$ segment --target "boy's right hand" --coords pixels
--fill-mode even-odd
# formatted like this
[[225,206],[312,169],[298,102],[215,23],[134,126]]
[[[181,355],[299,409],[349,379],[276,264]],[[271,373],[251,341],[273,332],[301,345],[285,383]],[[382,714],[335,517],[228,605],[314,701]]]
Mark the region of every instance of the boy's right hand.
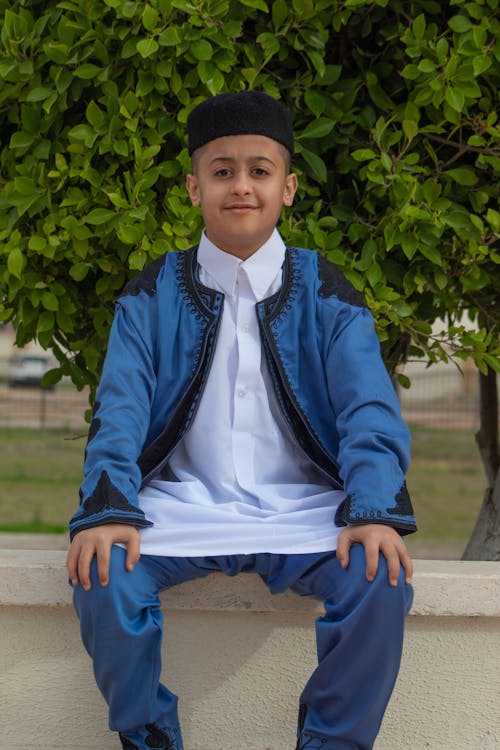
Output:
[[103,586],[107,586],[109,579],[109,567],[111,548],[114,543],[123,543],[127,549],[126,562],[126,569],[131,572],[140,558],[140,533],[134,526],[123,524],[110,523],[83,530],[77,533],[74,537],[67,556],[67,568],[70,579],[73,585],[81,584],[85,590],[91,589],[90,574],[90,567],[94,554],[97,558],[99,583]]

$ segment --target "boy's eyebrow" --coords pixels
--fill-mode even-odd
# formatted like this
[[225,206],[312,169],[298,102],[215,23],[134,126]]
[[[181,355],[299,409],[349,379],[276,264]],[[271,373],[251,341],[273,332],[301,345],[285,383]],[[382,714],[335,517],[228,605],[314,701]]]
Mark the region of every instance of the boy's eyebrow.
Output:
[[[247,162],[264,161],[268,162],[274,165],[274,161],[270,158],[262,155],[258,155],[254,156],[251,156],[246,159]],[[216,156],[210,160],[209,164],[213,164],[215,162],[222,162],[226,163],[235,161],[235,158],[230,156]]]

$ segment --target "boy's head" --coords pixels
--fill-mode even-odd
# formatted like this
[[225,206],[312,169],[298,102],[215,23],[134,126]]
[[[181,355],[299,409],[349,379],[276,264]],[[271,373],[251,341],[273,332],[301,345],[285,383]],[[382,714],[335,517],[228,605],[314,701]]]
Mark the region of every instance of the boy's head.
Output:
[[289,114],[282,103],[261,92],[247,91],[234,94],[221,94],[203,102],[190,113],[187,123],[188,149],[192,159],[193,173],[187,176],[187,188],[194,205],[201,205],[207,235],[218,247],[241,258],[248,257],[266,242],[277,224],[282,205],[291,205],[297,186],[296,176],[289,171],[293,151],[293,131]]

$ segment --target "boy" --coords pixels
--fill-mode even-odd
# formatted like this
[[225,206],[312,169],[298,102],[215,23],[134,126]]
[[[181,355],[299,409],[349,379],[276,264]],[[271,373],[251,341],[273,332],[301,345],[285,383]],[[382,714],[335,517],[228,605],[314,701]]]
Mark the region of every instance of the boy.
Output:
[[93,659],[96,681],[109,705],[110,725],[126,750],[157,748],[183,749],[174,694],[159,683],[161,631],[158,591],[213,571],[258,573],[274,593],[290,589],[322,600],[326,610],[316,626],[319,663],[300,698],[297,748],[372,748],[399,668],[404,620],[411,603],[411,561],[400,535],[416,530],[404,479],[408,458],[408,431],[401,418],[394,390],[381,360],[371,317],[359,296],[337,269],[314,252],[285,247],[275,228],[283,205],[292,205],[298,179],[290,170],[294,134],[284,105],[259,92],[218,95],[194,108],[186,124],[193,169],[186,182],[192,203],[201,208],[206,226],[198,248],[157,259],[127,285],[119,299],[89,435],[80,507],[72,520],[68,568],[85,646]]

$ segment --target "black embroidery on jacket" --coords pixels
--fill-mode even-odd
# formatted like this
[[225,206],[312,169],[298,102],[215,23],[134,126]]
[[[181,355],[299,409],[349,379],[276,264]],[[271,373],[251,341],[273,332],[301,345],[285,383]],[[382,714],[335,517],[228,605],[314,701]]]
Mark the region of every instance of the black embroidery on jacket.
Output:
[[150,734],[146,737],[145,742],[147,746],[156,750],[178,750],[178,747],[175,738],[168,737],[167,733],[157,727],[153,724],[146,724],[146,728]]
[[318,253],[318,276],[322,284],[318,292],[321,297],[326,297],[335,296],[342,301],[354,306],[361,307],[367,307],[361,294],[357,291],[340,270],[323,256]]
[[127,282],[119,296],[119,297],[130,296],[137,296],[142,290],[150,296],[156,295],[156,284],[157,278],[166,260],[166,255],[158,258],[147,265],[138,275]]
[[85,512],[81,515],[79,520],[91,515],[110,509],[125,512],[132,512],[141,514],[142,512],[139,508],[132,505],[118,488],[113,485],[107,472],[103,470],[96,486],[93,494],[86,499],[83,505]]
[[300,704],[298,722],[298,738],[295,750],[319,750],[324,747],[327,741],[326,738],[315,737],[308,733],[304,733],[303,730],[307,713],[307,708],[306,704]]
[[92,415],[92,419],[89,430],[87,444],[95,437],[99,430],[101,426],[101,420],[95,416],[97,411],[100,407],[100,402],[96,400],[93,410]]
[[414,512],[409,494],[405,482],[395,497],[396,502],[396,506],[393,508],[387,508],[387,513],[391,515],[413,515]]
[[120,733],[119,735],[122,745],[123,750],[139,750],[139,746],[127,739]]

